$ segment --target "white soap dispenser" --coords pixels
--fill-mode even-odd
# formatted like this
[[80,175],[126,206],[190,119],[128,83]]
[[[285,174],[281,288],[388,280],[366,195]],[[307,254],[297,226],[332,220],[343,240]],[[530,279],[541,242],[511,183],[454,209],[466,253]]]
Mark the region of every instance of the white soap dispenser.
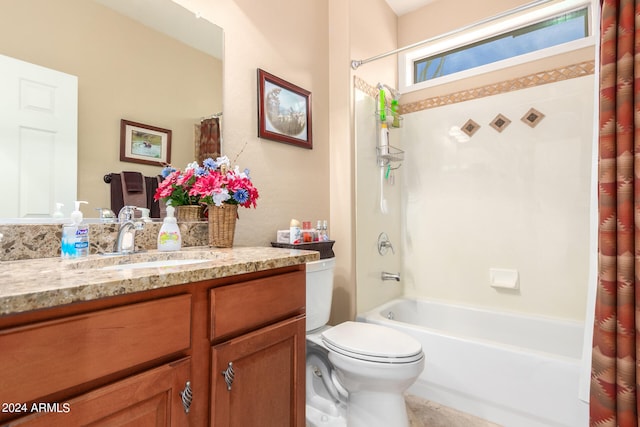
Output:
[[83,222],[83,215],[80,209],[80,204],[86,204],[89,202],[83,201],[75,201],[75,209],[71,214],[71,223],[63,225],[63,229],[61,247],[61,254],[62,258],[71,258],[84,257],[89,255],[89,228],[87,224]]
[[136,207],[137,210],[141,212],[141,221],[145,222],[146,223],[152,222],[152,221],[150,217],[150,209],[146,208],[144,208]]
[[53,212],[52,217],[57,219],[64,218],[64,215],[61,209],[64,205],[63,203],[58,202],[55,204],[56,206],[54,213]]
[[157,240],[157,247],[159,251],[176,251],[181,249],[181,236],[177,221],[174,215],[175,208],[169,204],[166,209],[166,216],[163,221]]

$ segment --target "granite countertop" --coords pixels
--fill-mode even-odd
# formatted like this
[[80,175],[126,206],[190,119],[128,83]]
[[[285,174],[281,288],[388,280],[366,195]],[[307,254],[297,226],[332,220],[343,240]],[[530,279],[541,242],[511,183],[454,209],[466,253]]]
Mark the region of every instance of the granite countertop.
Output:
[[[154,250],[127,256],[114,256],[92,255],[84,259],[65,260],[57,258],[45,258],[30,260],[0,262],[0,316],[113,296],[254,272],[300,264],[319,259],[319,253],[314,251],[265,247],[239,247],[227,249],[218,249],[206,247],[190,247],[177,252],[159,252]],[[195,263],[181,265],[127,269],[118,269],[114,266],[137,262],[147,262],[178,259]]]

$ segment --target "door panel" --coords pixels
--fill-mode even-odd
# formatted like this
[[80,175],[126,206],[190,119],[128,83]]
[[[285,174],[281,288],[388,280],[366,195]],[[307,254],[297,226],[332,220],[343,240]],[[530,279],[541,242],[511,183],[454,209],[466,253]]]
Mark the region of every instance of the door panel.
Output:
[[[217,427],[242,427],[246,426],[259,427],[302,427],[306,424],[304,420],[305,364],[305,317],[301,316],[250,333],[213,347],[212,352],[212,385],[211,424]],[[233,370],[233,380],[229,390],[223,373],[229,369]]]
[[69,210],[77,196],[77,148],[78,84],[77,77],[5,56],[0,55],[0,94],[0,162],[3,168],[5,182],[3,198],[13,202],[0,204],[0,217],[50,217],[56,202],[63,203]]

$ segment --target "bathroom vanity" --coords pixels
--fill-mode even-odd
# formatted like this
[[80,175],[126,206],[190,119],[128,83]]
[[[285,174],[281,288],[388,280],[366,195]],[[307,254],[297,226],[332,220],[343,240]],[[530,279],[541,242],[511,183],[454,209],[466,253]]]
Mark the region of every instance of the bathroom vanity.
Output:
[[139,256],[107,258],[96,255],[80,261],[68,261],[51,258],[0,263],[0,425],[43,426],[94,425],[122,425],[210,426],[252,425],[304,426],[305,385],[305,263],[320,258],[317,252],[268,248],[240,248],[216,250],[194,248],[173,254],[150,252]]

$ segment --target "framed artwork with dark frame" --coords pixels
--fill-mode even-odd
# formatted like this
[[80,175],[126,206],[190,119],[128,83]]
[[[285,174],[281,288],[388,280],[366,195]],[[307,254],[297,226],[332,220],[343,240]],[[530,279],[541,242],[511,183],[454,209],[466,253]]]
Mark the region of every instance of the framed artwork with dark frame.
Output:
[[172,131],[170,130],[144,124],[134,122],[122,119],[121,124],[120,161],[162,166],[170,163],[171,151],[171,141]]
[[290,144],[309,149],[313,149],[312,139],[311,92],[290,83],[263,70],[258,68],[258,137]]

